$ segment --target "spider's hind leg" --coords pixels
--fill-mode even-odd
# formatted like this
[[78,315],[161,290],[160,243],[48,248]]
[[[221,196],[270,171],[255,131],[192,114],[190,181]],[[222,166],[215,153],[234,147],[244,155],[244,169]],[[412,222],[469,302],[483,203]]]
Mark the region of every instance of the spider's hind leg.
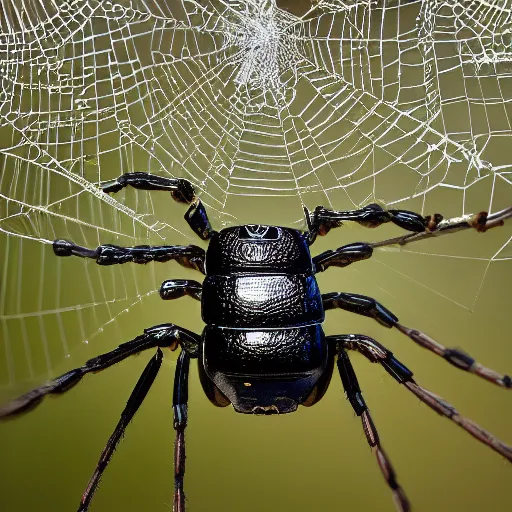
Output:
[[336,344],[340,358],[345,350],[356,350],[372,362],[381,364],[387,372],[398,382],[403,385],[423,402],[440,415],[449,419],[465,430],[475,438],[504,457],[512,463],[512,447],[506,444],[468,418],[463,417],[454,407],[442,398],[417,384],[413,378],[413,372],[397,359],[394,356],[392,352],[388,350],[375,340],[365,335],[343,334],[326,337],[327,342]]
[[162,363],[163,353],[159,347],[156,354],[151,359],[145,368],[129,398],[118,423],[101,454],[95,470],[91,478],[81,499],[79,507],[77,512],[86,512],[89,508],[90,503],[97,488],[104,471],[108,465],[119,442],[123,436],[128,425],[144,400],[152,385],[157,375]]
[[171,323],[158,325],[145,329],[142,334],[127,342],[123,343],[113,350],[99,355],[87,361],[80,367],[73,369],[62,375],[32,390],[0,407],[0,420],[5,419],[29,411],[40,403],[47,394],[61,394],[67,391],[80,382],[85,375],[91,373],[96,373],[120,362],[130,356],[138,354],[145,350],[153,348],[168,348],[174,351],[179,345],[192,357],[197,357],[201,338],[198,334]]
[[397,482],[396,475],[389,459],[381,447],[379,436],[361,392],[356,375],[349,358],[348,355],[343,348],[338,347],[338,357],[337,364],[340,375],[347,397],[353,408],[357,416],[361,417],[363,427],[367,441],[376,457],[382,473],[393,493],[393,497],[396,505],[399,512],[406,512],[410,511],[410,505],[405,493]]
[[141,190],[147,190],[168,191],[176,202],[191,204],[184,217],[188,224],[197,235],[204,240],[208,240],[215,232],[211,227],[205,208],[201,201],[196,197],[194,187],[188,180],[180,178],[167,178],[142,172],[135,172],[131,173],[126,173],[113,180],[102,183],[101,188],[106,193],[115,193],[128,186]]
[[181,351],[176,368],[173,405],[174,415],[174,427],[177,432],[175,459],[175,501],[176,505],[175,512],[185,512],[183,483],[185,456],[184,447],[184,430],[187,424],[188,372],[190,358],[198,358],[201,337],[193,332],[173,324],[161,324],[144,330],[144,333],[112,350],[87,361],[83,366],[74,369],[25,394],[0,408],[0,420],[26,412],[40,403],[47,394],[62,394],[78,383],[86,374],[99,372],[131,356],[152,348],[157,348],[157,352],[147,365],[130,396],[117,425],[103,451],[79,505],[78,512],[86,512],[89,506],[103,473],[110,461],[117,446],[127,427],[148,393],[160,368],[162,360],[162,348],[166,347],[174,351],[180,345]]
[[175,373],[173,395],[174,428],[176,433],[174,452],[174,489],[173,512],[185,512],[185,496],[183,486],[185,471],[185,431],[188,420],[188,380],[190,357],[185,351],[182,351],[178,359]]

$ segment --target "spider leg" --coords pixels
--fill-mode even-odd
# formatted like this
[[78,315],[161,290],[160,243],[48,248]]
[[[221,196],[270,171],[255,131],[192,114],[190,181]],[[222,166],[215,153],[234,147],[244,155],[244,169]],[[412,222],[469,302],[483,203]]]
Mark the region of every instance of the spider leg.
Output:
[[347,397],[351,404],[357,416],[361,417],[363,427],[367,441],[376,457],[382,473],[393,493],[393,497],[398,510],[401,512],[406,512],[410,510],[410,506],[405,493],[397,482],[396,475],[389,459],[381,447],[379,436],[361,392],[356,375],[349,358],[344,349],[340,346],[338,349],[338,357],[337,364],[340,375]]
[[178,202],[192,204],[185,215],[185,219],[190,226],[197,235],[204,240],[209,239],[215,232],[211,227],[206,211],[202,203],[195,195],[195,190],[191,183],[187,180],[179,178],[166,178],[142,172],[135,172],[131,173],[126,173],[113,180],[101,184],[102,190],[106,193],[115,193],[128,186],[138,189],[152,191],[150,190],[169,191],[173,199]]
[[104,265],[123,264],[129,262],[140,264],[145,264],[152,261],[165,262],[172,260],[176,260],[182,266],[198,270],[204,274],[205,272],[205,250],[195,245],[183,246],[146,246],[124,247],[107,244],[101,245],[95,249],[90,249],[79,246],[67,240],[58,239],[53,242],[53,248],[55,255],[63,257],[74,256],[95,259],[97,264]]
[[183,487],[185,470],[185,429],[187,425],[188,413],[187,409],[188,397],[188,379],[190,356],[183,350],[178,359],[174,380],[173,399],[174,427],[176,434],[174,453],[174,489],[173,508],[174,512],[185,512],[185,496]]
[[143,172],[134,172],[130,173],[126,173],[112,180],[101,183],[102,190],[106,193],[116,193],[128,186],[141,190],[152,191],[168,191],[175,201],[189,204],[195,199],[195,191],[193,186],[188,180],[179,178],[167,178]]
[[337,308],[373,318],[382,325],[389,328],[394,327],[418,344],[440,356],[456,367],[474,374],[507,389],[512,389],[512,380],[510,376],[504,375],[483,366],[468,355],[458,349],[448,349],[419,330],[409,328],[400,324],[397,317],[381,304],[371,297],[350,293],[331,293],[322,295],[324,310],[328,310]]
[[188,295],[200,301],[202,293],[202,286],[199,282],[192,280],[173,279],[171,280],[167,280],[163,282],[160,288],[160,297],[164,300],[172,300]]
[[480,232],[484,232],[489,229],[503,225],[506,220],[512,218],[512,207],[510,207],[490,215],[485,212],[481,212],[476,214],[470,214],[460,217],[443,220],[433,229],[429,229],[422,232],[408,234],[374,243],[370,244],[373,248],[397,244],[402,246],[412,242],[424,239],[452,233],[473,228]]
[[330,266],[344,267],[349,265],[354,262],[361,261],[370,258],[373,253],[373,249],[370,244],[362,243],[353,243],[341,247],[335,250],[328,250],[318,255],[313,258],[315,273],[325,271]]
[[333,228],[342,226],[344,221],[354,221],[365,227],[374,228],[386,223],[391,222],[402,228],[414,232],[402,236],[376,243],[371,244],[372,248],[386,245],[397,244],[403,245],[412,241],[447,233],[451,233],[466,229],[473,228],[480,232],[484,232],[491,228],[502,225],[506,219],[512,218],[512,207],[503,210],[490,215],[486,212],[480,212],[476,214],[470,214],[460,217],[443,220],[443,216],[437,213],[429,216],[423,216],[417,213],[406,210],[392,209],[386,210],[377,204],[371,204],[359,209],[353,210],[339,211],[328,209],[321,206],[316,207],[313,213],[306,212],[309,231],[309,243],[313,243],[317,235],[325,235]]
[[420,232],[434,228],[442,219],[442,215],[436,214],[429,217],[424,217],[417,213],[405,210],[386,210],[377,204],[370,204],[360,209],[339,211],[317,206],[313,212],[309,214],[309,221],[310,235],[314,241],[317,235],[324,236],[333,228],[339,227],[343,225],[343,221],[354,221],[365,227],[374,228],[386,223],[391,222],[409,231]]
[[328,342],[336,343],[340,349],[357,350],[372,362],[380,363],[391,376],[415,395],[437,413],[448,418],[481,442],[512,462],[512,447],[504,443],[489,432],[485,430],[471,420],[460,415],[456,409],[442,398],[418,385],[412,377],[413,373],[404,365],[394,357],[392,353],[372,338],[362,335],[347,334],[326,337]]
[[191,205],[185,214],[184,217],[186,221],[192,229],[201,239],[206,240],[210,239],[216,232],[216,231],[212,229],[206,210],[202,202],[197,198]]
[[144,334],[138,336],[132,340],[122,344],[113,350],[89,360],[82,366],[72,370],[17,398],[0,408],[0,419],[7,418],[27,411],[39,404],[46,395],[64,393],[78,383],[86,374],[98,372],[146,349],[158,347],[168,347],[174,351],[179,343],[185,351],[192,357],[197,357],[200,340],[200,336],[188,330],[172,324],[162,324],[144,330]]
[[160,368],[163,356],[161,349],[159,347],[156,354],[151,359],[145,368],[129,398],[120,419],[102,452],[95,470],[85,490],[78,508],[77,512],[86,512],[89,506],[103,473],[111,459],[116,448],[128,425],[144,400],[152,385],[157,375]]

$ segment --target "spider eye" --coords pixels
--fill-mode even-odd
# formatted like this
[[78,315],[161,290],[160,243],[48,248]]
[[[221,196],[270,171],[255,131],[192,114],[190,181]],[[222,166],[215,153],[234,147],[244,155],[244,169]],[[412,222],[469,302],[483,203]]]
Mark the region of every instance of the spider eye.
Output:
[[278,240],[280,237],[280,233],[279,228],[273,226],[259,225],[245,225],[240,227],[239,236],[240,239],[270,240]]

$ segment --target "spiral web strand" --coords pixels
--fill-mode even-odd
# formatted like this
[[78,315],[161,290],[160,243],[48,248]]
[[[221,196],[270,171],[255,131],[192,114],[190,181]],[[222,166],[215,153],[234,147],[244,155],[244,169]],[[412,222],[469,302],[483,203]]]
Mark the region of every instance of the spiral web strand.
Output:
[[[182,243],[192,239],[176,216],[162,215],[154,195],[127,191],[109,198],[97,185],[124,172],[142,171],[191,179],[218,226],[237,223],[239,198],[255,196],[287,202],[288,224],[300,218],[303,205],[349,209],[378,199],[387,204],[433,214],[439,197],[448,193],[452,210],[442,212],[453,217],[485,208],[492,212],[510,205],[512,165],[509,143],[512,132],[512,2],[505,0],[464,2],[452,0],[384,1],[319,0],[301,9],[295,2],[267,0],[97,1],[0,0],[0,321],[5,355],[6,385],[51,373],[52,357],[47,345],[60,338],[63,355],[69,353],[70,323],[80,326],[72,336],[83,341],[153,293],[159,283],[158,269],[146,267],[144,280],[135,268],[100,269],[83,261],[73,262],[83,285],[72,287],[62,270],[63,262],[54,257],[46,244],[58,236],[91,248],[104,242],[126,245],[169,242]],[[481,254],[433,253],[437,257],[481,260],[485,271],[473,277],[476,287],[469,304],[475,299],[491,262],[512,259],[510,231],[503,230]],[[23,346],[23,362],[17,364],[12,339]],[[40,342],[29,339],[28,330],[39,333]],[[481,205],[482,189],[488,202]]]

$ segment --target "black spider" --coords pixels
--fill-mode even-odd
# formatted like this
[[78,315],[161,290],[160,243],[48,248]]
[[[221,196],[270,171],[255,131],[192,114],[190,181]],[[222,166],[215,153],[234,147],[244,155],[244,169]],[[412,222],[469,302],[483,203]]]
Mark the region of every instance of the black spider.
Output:
[[[128,173],[102,186],[106,193],[116,192],[129,185],[142,190],[168,190],[176,201],[192,204],[184,217],[196,234],[210,242],[207,252],[196,246],[140,246],[128,248],[103,244],[93,251],[65,240],[56,240],[52,245],[56,256],[77,256],[94,259],[101,265],[175,260],[183,266],[197,269],[207,276],[202,284],[189,280],[168,280],[161,285],[160,294],[163,299],[174,299],[187,295],[201,301],[205,328],[201,336],[174,324],[164,324],[145,329],[142,335],[27,393],[0,409],[0,419],[30,410],[49,393],[63,393],[79,382],[85,374],[99,371],[145,349],[158,348],[135,387],[80,502],[79,511],[86,511],[101,477],[123,433],[151,387],[162,362],[162,347],[181,348],[176,370],[173,397],[174,427],[176,431],[174,511],[185,511],[183,484],[185,461],[184,431],[187,424],[188,374],[190,358],[198,358],[199,375],[205,393],[214,405],[222,407],[231,404],[238,413],[269,414],[294,412],[298,405],[311,406],[321,399],[329,384],[337,355],[337,365],[348,399],[362,422],[365,434],[400,511],[411,510],[408,501],[397,481],[389,459],[382,450],[377,432],[361,392],[346,350],[357,350],[372,362],[380,363],[390,375],[435,411],[449,418],[479,440],[512,462],[512,449],[471,421],[459,415],[455,408],[414,381],[410,370],[397,360],[389,350],[367,336],[350,334],[325,336],[321,327],[325,310],[339,308],[373,318],[387,328],[394,327],[422,346],[436,353],[458,368],[474,373],[502,387],[512,389],[512,380],[480,365],[462,351],[447,349],[421,332],[401,325],[396,316],[372,298],[351,293],[329,293],[321,295],[314,276],[330,266],[343,266],[372,257],[373,248],[394,243],[407,243],[413,240],[472,227],[481,232],[503,223],[512,213],[512,207],[490,216],[485,213],[444,221],[439,214],[428,217],[404,210],[386,210],[375,204],[353,211],[333,211],[318,206],[311,215],[306,209],[308,232],[276,226],[247,225],[228,228],[218,232],[212,230],[202,203],[196,198],[191,183],[182,179],[168,179],[144,173]],[[309,248],[318,234],[323,235],[346,220],[351,220],[368,227],[375,227],[390,221],[413,233],[379,243],[353,243],[311,258]]]

